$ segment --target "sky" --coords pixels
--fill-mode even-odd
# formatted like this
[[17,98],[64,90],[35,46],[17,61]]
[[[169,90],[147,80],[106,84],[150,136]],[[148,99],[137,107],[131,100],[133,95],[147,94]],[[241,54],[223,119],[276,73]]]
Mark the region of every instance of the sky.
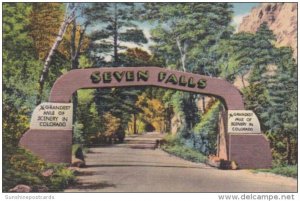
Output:
[[250,12],[252,8],[257,6],[258,5],[260,4],[258,3],[231,3],[233,4],[233,8],[234,14],[235,16],[240,15],[244,15]]
[[241,22],[244,16],[246,16],[249,12],[250,14],[251,9],[259,5],[259,3],[232,3],[233,5],[233,9],[234,13],[233,20],[232,24],[237,27]]

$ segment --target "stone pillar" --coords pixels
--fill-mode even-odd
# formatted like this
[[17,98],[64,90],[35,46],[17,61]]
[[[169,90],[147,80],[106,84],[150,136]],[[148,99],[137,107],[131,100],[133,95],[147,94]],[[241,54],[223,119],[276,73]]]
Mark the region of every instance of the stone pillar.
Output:
[[43,130],[29,129],[22,137],[19,144],[22,147],[29,150],[36,155],[43,159],[47,162],[56,163],[71,163],[72,130]]
[[245,169],[249,168],[250,169],[255,168],[253,169],[262,168],[271,168],[272,164],[272,157],[269,142],[264,134],[229,134],[229,160],[233,160],[236,161],[241,169]]
[[[227,160],[235,161],[241,169],[254,168],[270,168],[272,165],[272,157],[268,139],[266,137],[260,130],[260,126],[258,120],[256,116],[252,111],[246,110],[230,110],[230,112],[226,111],[222,111],[220,115],[219,128],[218,157],[222,159]],[[247,115],[248,113],[251,119],[250,121]],[[235,120],[231,118],[238,118]],[[236,116],[232,115],[236,114]],[[240,132],[237,130],[241,130]]]
[[219,130],[218,139],[217,152],[217,156],[222,159],[227,160],[228,160],[228,138],[226,130],[227,130],[227,126],[226,121],[227,121],[226,114],[228,114],[224,111],[221,111],[219,115],[219,125],[218,123]]
[[31,119],[30,125],[30,129],[25,133],[23,135],[19,143],[20,146],[31,151],[33,153],[43,159],[47,162],[56,163],[71,163],[72,135],[72,103],[42,103],[34,109]]

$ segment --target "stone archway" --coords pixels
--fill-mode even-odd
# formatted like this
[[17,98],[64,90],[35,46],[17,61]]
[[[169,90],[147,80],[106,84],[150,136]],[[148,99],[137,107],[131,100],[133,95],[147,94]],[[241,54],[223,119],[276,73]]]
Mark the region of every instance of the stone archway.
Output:
[[260,131],[260,126],[256,116],[252,111],[244,110],[244,105],[242,97],[239,91],[232,85],[225,80],[189,73],[155,67],[119,67],[117,68],[93,68],[72,70],[58,78],[51,91],[48,103],[43,103],[37,107],[33,113],[30,128],[22,137],[20,141],[20,145],[30,150],[37,155],[49,162],[57,162],[70,163],[71,159],[72,131],[71,117],[72,119],[72,109],[71,98],[73,93],[77,90],[81,89],[142,86],[154,86],[184,91],[214,96],[221,100],[227,109],[220,115],[219,128],[220,128],[218,148],[218,154],[221,158],[229,160],[235,160],[241,168],[267,168],[271,166],[271,154],[269,144],[266,138]]

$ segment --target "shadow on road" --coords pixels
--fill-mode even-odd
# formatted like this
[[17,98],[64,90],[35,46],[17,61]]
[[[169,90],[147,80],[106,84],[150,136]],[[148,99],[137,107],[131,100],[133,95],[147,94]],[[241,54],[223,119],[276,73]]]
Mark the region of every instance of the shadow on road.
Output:
[[204,169],[208,169],[211,167],[203,167],[187,166],[183,166],[167,165],[149,165],[135,164],[137,165],[133,164],[97,164],[93,165],[86,165],[86,168],[103,167],[155,167],[162,168],[160,167],[171,168],[187,168]]
[[112,188],[116,188],[116,185],[115,184],[111,184],[107,182],[96,183],[86,182],[84,183],[78,183],[75,185],[68,188],[71,189],[79,189],[83,190],[90,189],[88,190],[95,189],[102,189],[112,187]]

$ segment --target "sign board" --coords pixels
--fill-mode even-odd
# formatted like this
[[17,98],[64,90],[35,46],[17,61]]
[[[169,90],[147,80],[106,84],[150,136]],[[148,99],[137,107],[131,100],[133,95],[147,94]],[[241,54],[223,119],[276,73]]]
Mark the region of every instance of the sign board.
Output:
[[[102,73],[98,70],[91,73],[90,78],[92,83],[97,84],[102,82],[103,84],[107,84],[112,82],[115,81],[119,83],[122,82],[132,82],[137,81],[148,82],[151,76],[151,71],[146,70],[144,71],[140,70],[135,72],[133,71],[119,71],[115,70],[103,72]],[[192,76],[181,75],[179,76],[173,73],[169,73],[161,71],[160,71],[157,76],[157,81],[160,82],[167,84],[177,85],[185,87],[202,89],[206,88],[207,82],[205,78],[196,79]]]
[[31,119],[30,128],[32,129],[53,130],[72,130],[72,123],[73,107],[72,103],[56,103],[44,102],[37,106],[34,110]]
[[257,117],[253,111],[251,110],[228,110],[228,133],[239,134],[250,134],[252,133],[259,134],[261,133],[260,124]]

